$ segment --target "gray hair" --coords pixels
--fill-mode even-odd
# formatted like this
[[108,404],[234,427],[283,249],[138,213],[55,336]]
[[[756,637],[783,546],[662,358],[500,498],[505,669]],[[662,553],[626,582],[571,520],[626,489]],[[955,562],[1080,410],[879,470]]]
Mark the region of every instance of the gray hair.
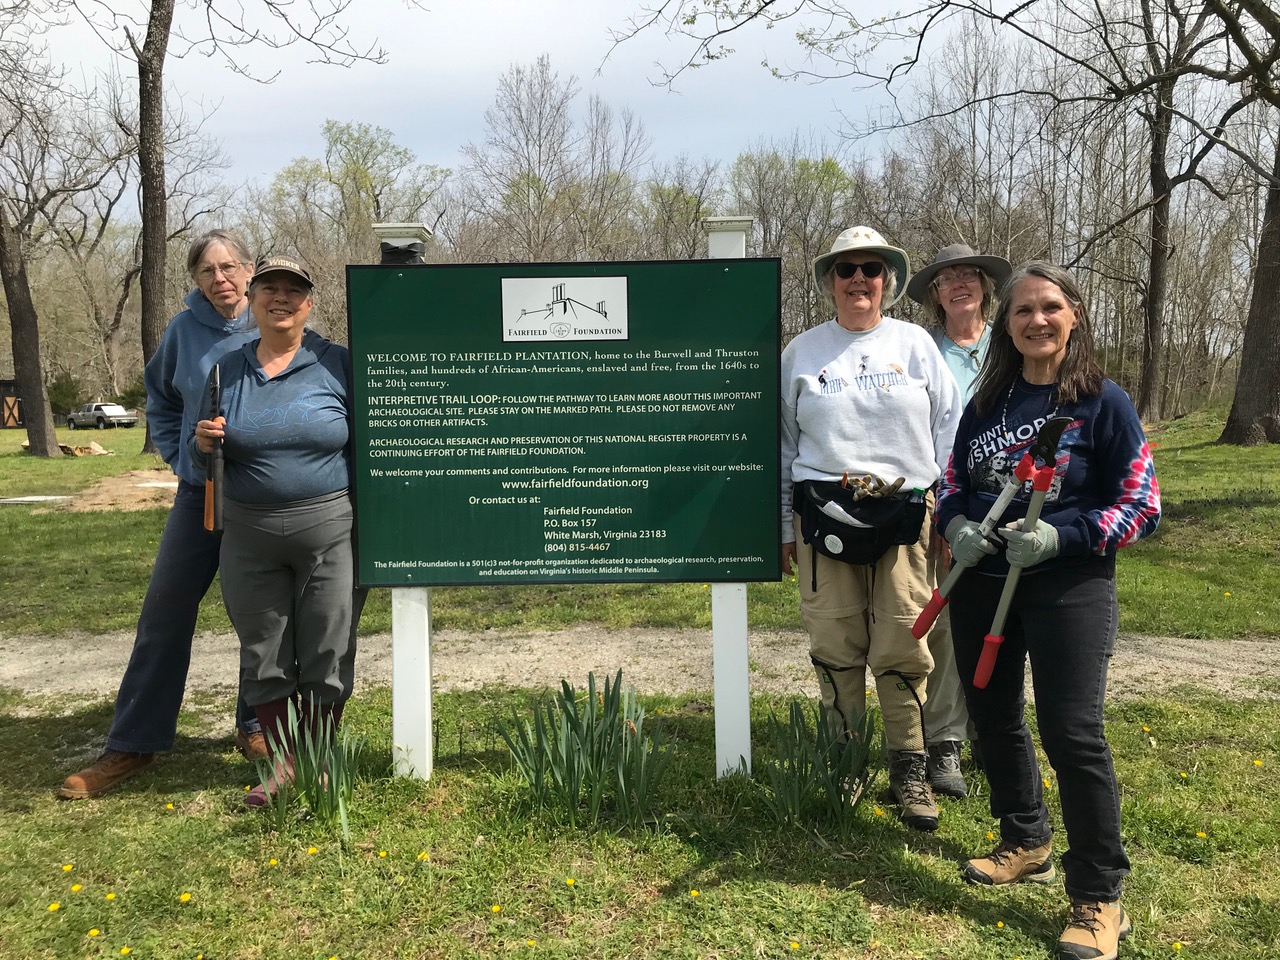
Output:
[[975,384],[973,402],[979,415],[990,414],[1023,367],[1023,359],[1008,331],[1009,310],[1018,285],[1029,278],[1040,278],[1056,286],[1076,313],[1078,322],[1068,341],[1066,351],[1056,376],[1057,398],[1060,404],[1076,403],[1081,396],[1096,396],[1101,390],[1104,374],[1097,360],[1089,313],[1081,288],[1071,273],[1061,266],[1043,261],[1029,261],[1016,268],[1001,287],[997,314],[991,326],[991,338],[987,353]]
[[244,241],[234,232],[223,229],[215,229],[202,234],[193,241],[189,249],[187,259],[187,271],[194,280],[196,267],[202,259],[210,246],[220,242],[231,250],[241,263],[253,263],[253,258]]

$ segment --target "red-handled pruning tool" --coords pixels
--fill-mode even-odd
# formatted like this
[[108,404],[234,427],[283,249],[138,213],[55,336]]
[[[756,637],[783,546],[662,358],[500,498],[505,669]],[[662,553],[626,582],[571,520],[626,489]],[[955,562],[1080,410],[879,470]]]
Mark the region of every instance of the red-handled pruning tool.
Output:
[[[1071,422],[1070,418],[1061,417],[1050,420],[1042,429],[1037,441],[1020,463],[1018,470],[1031,479],[1032,493],[1022,528],[1025,532],[1034,529],[1053,480],[1056,466],[1056,447],[1064,428]],[[1010,605],[1022,572],[1021,567],[1010,567],[996,610],[990,632],[984,638],[983,646],[974,675],[974,687],[984,689],[989,682],[1000,647],[1004,639],[1004,625]],[[1052,446],[1046,448],[1042,441],[1050,425],[1061,422],[1052,437]],[[1032,452],[1045,463],[1038,467],[1027,461]]]
[[[1037,458],[1052,467],[1055,462],[1057,446],[1064,430],[1073,421],[1066,417],[1056,417],[1047,421],[1041,428],[1035,441],[1023,456],[1015,470],[979,526],[979,533],[984,538],[990,538],[1001,517],[1025,482],[1034,477]],[[954,564],[944,582],[933,591],[932,598],[918,616],[912,628],[912,635],[919,640],[928,632],[947,603],[952,590],[969,565]]]

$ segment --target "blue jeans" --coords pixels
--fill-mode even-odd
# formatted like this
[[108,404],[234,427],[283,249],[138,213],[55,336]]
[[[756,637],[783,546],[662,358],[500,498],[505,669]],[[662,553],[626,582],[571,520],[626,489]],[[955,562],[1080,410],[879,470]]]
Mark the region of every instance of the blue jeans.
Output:
[[977,731],[985,769],[991,788],[991,813],[1001,821],[1001,839],[1029,848],[1048,842],[1052,835],[1035,752],[1025,718],[1024,666],[1029,655],[1041,743],[1056,775],[1069,851],[1061,857],[1067,894],[1078,900],[1111,901],[1119,898],[1122,879],[1130,870],[1121,839],[1118,789],[1110,750],[1104,735],[1103,706],[1108,666],[1114,647],[1118,617],[1113,557],[1100,557],[1073,566],[1024,573],[1014,595],[994,671],[985,690],[973,687],[974,673],[1005,579],[968,572],[958,586],[949,605],[956,659],[970,714]]
[[[181,480],[164,530],[139,619],[134,647],[119,689],[113,722],[106,744],[107,750],[147,753],[171,749],[175,740],[178,714],[183,700],[199,606],[218,570],[220,539],[203,528],[204,489]],[[247,732],[259,729],[256,717],[240,695],[236,708],[236,724]]]

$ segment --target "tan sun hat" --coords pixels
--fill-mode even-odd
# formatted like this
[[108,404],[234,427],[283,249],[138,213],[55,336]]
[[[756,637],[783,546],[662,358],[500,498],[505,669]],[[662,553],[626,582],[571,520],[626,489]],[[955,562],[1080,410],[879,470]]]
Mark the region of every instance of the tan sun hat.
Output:
[[886,309],[902,297],[910,276],[909,257],[903,249],[889,245],[878,231],[866,226],[855,226],[844,231],[837,236],[829,252],[814,259],[812,266],[814,279],[828,304],[835,305],[830,293],[823,279],[831,268],[834,261],[842,253],[860,251],[880,255],[896,272],[895,288],[882,294],[881,309]]
[[935,256],[934,260],[911,278],[906,291],[908,296],[917,303],[924,303],[930,281],[943,269],[950,266],[965,265],[975,266],[991,277],[997,288],[1010,275],[1012,268],[1010,262],[998,256],[980,255],[966,244],[956,243],[941,248]]

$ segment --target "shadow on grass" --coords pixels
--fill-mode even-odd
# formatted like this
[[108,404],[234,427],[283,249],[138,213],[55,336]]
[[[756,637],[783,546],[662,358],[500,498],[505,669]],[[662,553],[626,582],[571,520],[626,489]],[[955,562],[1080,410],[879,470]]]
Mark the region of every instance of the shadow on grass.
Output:
[[[101,754],[113,713],[113,705],[109,700],[71,706],[56,712],[21,699],[8,702],[0,718],[0,739],[13,754],[23,757],[23,763],[6,765],[0,772],[0,811],[27,812],[34,800],[56,794],[66,776],[88,766]],[[158,754],[154,764],[109,792],[112,797],[145,794],[178,794],[211,787],[226,786],[229,791],[255,781],[254,767],[237,752],[230,728],[224,736],[200,736],[179,732],[172,750]]]

